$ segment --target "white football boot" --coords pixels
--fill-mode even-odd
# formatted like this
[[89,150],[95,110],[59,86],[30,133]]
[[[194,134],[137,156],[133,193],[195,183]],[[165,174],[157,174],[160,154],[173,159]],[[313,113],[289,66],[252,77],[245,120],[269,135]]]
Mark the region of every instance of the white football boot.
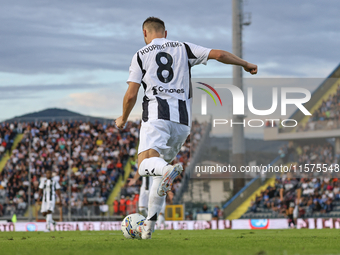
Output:
[[182,165],[180,164],[174,164],[176,165],[172,165],[164,166],[168,168],[161,181],[158,188],[157,193],[160,196],[165,196],[168,191],[172,189],[171,188],[173,182],[176,177],[182,173],[183,169]]
[[50,232],[50,227],[48,223],[47,226],[45,230],[43,231],[46,232]]
[[144,239],[151,239],[152,234],[153,230],[152,232],[152,226],[151,228],[152,222],[149,220],[145,220],[144,224],[142,226],[138,226],[136,230],[141,234],[141,238]]
[[56,231],[56,221],[53,221],[52,224],[54,228],[54,231]]

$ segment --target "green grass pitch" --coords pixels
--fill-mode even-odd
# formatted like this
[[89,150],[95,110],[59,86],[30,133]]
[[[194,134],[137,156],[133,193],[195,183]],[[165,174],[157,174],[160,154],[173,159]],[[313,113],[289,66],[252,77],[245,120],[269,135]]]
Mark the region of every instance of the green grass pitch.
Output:
[[102,254],[140,254],[156,254],[165,255],[169,254],[173,255],[206,254],[210,255],[221,254],[229,254],[231,255],[240,254],[244,255],[249,254],[259,255],[272,254],[293,255],[302,254],[340,254],[340,231],[335,229],[310,230],[306,229],[297,230],[293,229],[289,230],[202,230],[192,231],[188,230],[180,231],[156,231],[151,240],[130,240],[123,237],[120,231],[64,232],[52,232],[48,233],[40,232],[0,232],[0,255],[12,254],[19,255],[32,254],[37,255],[70,254],[89,254],[93,255]]

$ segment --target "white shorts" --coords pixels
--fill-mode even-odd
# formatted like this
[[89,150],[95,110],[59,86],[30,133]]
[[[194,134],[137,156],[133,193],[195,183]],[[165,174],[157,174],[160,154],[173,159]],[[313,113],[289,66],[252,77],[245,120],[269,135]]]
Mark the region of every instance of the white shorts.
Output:
[[53,201],[49,202],[42,202],[41,209],[41,213],[49,211],[54,212],[55,202],[56,201]]
[[150,149],[154,149],[163,156],[164,160],[170,163],[176,156],[190,133],[190,127],[182,124],[166,120],[158,119],[160,120],[150,120],[146,122],[142,122],[140,133],[140,138],[138,150],[138,154],[142,152]]

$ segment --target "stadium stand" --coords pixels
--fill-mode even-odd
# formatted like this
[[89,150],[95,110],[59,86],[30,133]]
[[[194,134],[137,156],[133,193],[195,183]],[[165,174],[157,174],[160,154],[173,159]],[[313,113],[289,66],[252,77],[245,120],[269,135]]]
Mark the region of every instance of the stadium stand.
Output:
[[[330,179],[328,178],[312,178],[314,179],[304,178],[299,179],[283,177],[276,179],[275,186],[269,186],[264,190],[252,202],[248,210],[241,218],[281,218],[285,217],[287,206],[288,208],[287,202],[293,198],[295,199],[299,188],[301,191],[301,199],[297,206],[296,218],[319,217],[340,217],[340,209],[339,182],[337,178]],[[280,189],[288,190],[286,195],[281,200],[280,195]]]
[[[340,217],[340,195],[339,190],[340,184],[337,176],[339,172],[336,170],[331,176],[324,173],[320,175],[316,172],[306,173],[302,176],[294,176],[294,174],[284,174],[280,177],[277,177],[274,184],[268,186],[257,196],[252,200],[247,212],[240,218],[280,218],[284,217],[288,207],[293,207],[296,209],[295,213],[296,217],[302,218],[307,217]],[[313,143],[303,145],[299,144],[286,156],[290,159],[297,159],[297,161],[292,163],[289,159],[288,165],[293,164],[297,170],[306,164],[326,164],[335,170],[339,161],[340,155],[335,155],[333,145],[326,142],[322,144],[317,144]],[[299,195],[301,199],[297,203],[298,207],[293,206],[288,203],[295,200]],[[280,153],[286,153],[288,152],[281,148]]]
[[[140,122],[129,122],[125,130],[119,131],[112,122],[108,124],[74,121],[46,122],[42,121],[33,123],[28,122],[11,124],[3,123],[1,134],[12,146],[15,133],[23,133],[23,138],[12,151],[0,174],[0,216],[10,216],[15,213],[19,216],[27,216],[28,202],[28,189],[29,183],[28,172],[31,171],[31,206],[39,210],[39,202],[38,187],[40,177],[44,175],[46,169],[52,169],[62,188],[62,195],[60,203],[62,204],[62,214],[67,215],[70,204],[72,216],[98,216],[106,214],[105,203],[109,206],[116,215],[124,215],[128,213],[136,212],[141,181],[132,187],[127,187],[127,177],[133,177],[137,169],[137,162],[135,158],[139,132]],[[206,129],[207,123],[201,124],[194,120],[192,127],[193,136],[186,140],[174,162],[181,162],[185,168],[189,163],[190,149],[194,150]],[[123,188],[118,192],[119,199],[114,202],[107,200],[119,181],[118,189],[123,182]],[[172,191],[174,195],[181,186],[182,173],[173,184]],[[71,196],[69,199],[69,180],[68,171],[71,167],[72,172],[71,177]],[[168,204],[173,202],[171,194],[167,199]],[[29,153],[31,145],[31,166],[29,166]],[[125,174],[126,165],[129,167],[130,173]],[[59,215],[59,211],[55,209],[55,215]]]
[[0,124],[0,161],[5,152],[10,150],[13,144],[14,140],[15,137],[17,133],[16,131],[17,127],[17,123],[13,123],[11,124],[7,123],[4,123]]
[[313,112],[311,117],[309,118],[307,123],[298,125],[297,132],[302,132],[318,130],[325,130],[336,129],[340,128],[340,82],[337,86],[337,91],[333,94],[329,94],[328,99],[322,101],[321,105]]
[[[30,136],[31,138],[31,166],[32,186],[31,200],[33,206],[38,200],[38,186],[40,177],[44,174],[46,169],[52,169],[56,175],[62,188],[62,196],[63,214],[67,213],[68,204],[71,203],[73,214],[88,214],[88,209],[91,208],[91,213],[97,215],[101,213],[100,209],[110,193],[120,175],[124,174],[123,166],[136,151],[139,127],[139,122],[129,122],[127,128],[123,131],[117,130],[113,124],[89,123],[73,121],[75,122],[53,122],[21,123],[19,131],[17,125],[12,127],[13,132],[20,131],[24,133],[24,138],[13,151],[0,175],[0,194],[1,214],[5,216],[15,213],[20,216],[24,214],[27,208],[28,196],[28,181]],[[72,196],[69,200],[67,193],[69,181],[67,170],[72,168],[71,181]],[[8,127],[4,133],[9,135]],[[2,126],[9,127],[8,123]],[[71,150],[71,162],[69,152]]]
[[298,108],[289,118],[297,121],[298,125],[295,127],[283,127],[280,123],[275,127],[266,129],[264,133],[264,140],[287,140],[285,141],[294,140],[324,138],[331,138],[338,137],[338,131],[340,127],[339,116],[340,83],[340,65],[338,65],[330,75],[324,80],[321,83],[313,92],[310,100],[303,105],[313,116],[305,115]]

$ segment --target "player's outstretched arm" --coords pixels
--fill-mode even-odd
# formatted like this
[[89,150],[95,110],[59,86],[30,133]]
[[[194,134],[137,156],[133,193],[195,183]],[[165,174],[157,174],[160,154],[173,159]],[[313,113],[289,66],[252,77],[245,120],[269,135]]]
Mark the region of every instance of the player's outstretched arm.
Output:
[[115,122],[117,127],[120,129],[123,129],[134,106],[136,102],[139,88],[140,86],[140,84],[133,82],[129,82],[129,86],[125,94],[123,101],[123,114],[121,117],[117,118]]
[[243,67],[245,71],[250,73],[254,75],[255,74],[257,73],[257,65],[249,63],[246,61],[227,51],[212,49],[209,54],[208,59],[214,59],[220,62],[225,64],[238,65]]

